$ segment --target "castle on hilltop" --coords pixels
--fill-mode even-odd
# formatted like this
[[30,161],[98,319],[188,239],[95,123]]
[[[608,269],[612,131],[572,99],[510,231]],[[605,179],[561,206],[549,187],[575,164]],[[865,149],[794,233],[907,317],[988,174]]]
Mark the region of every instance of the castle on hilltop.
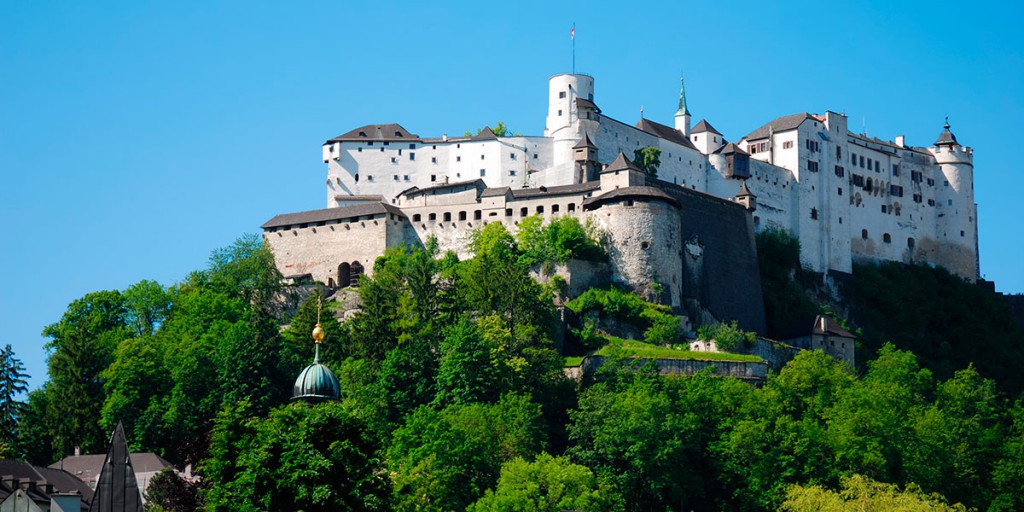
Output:
[[[549,79],[548,108],[544,136],[499,136],[487,128],[476,136],[423,138],[396,124],[366,125],[324,142],[322,150],[326,169],[326,209],[278,215],[262,226],[285,276],[307,275],[334,288],[346,286],[390,246],[422,244],[432,234],[442,247],[465,254],[468,232],[484,223],[502,222],[513,231],[522,217],[569,215],[594,222],[608,234],[611,281],[636,289],[648,289],[656,282],[664,292],[663,301],[692,315],[738,321],[749,330],[763,331],[764,317],[753,236],[756,231],[780,227],[800,239],[802,264],[817,273],[850,273],[854,261],[902,261],[940,265],[969,280],[978,279],[977,210],[973,194],[973,150],[960,145],[947,124],[931,147],[908,146],[902,136],[891,142],[848,132],[846,116],[828,111],[821,115],[802,113],[777,118],[731,143],[705,119],[693,126],[682,86],[673,127],[642,118],[633,126],[603,115],[594,94],[594,78],[580,74],[560,74]],[[656,176],[641,170],[630,161],[636,150],[649,147],[661,150]]]

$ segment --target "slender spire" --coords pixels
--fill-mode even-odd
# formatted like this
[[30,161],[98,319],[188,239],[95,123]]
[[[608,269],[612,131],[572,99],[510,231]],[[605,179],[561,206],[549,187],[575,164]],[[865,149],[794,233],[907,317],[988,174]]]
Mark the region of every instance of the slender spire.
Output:
[[679,102],[679,106],[675,116],[690,115],[686,102],[685,93],[685,88],[684,79],[682,76],[680,79],[681,85]]
[[317,322],[312,334],[315,345],[315,349],[314,364],[319,363],[320,347],[325,336],[325,334],[320,323],[321,317],[322,301],[322,297],[318,295],[317,312]]

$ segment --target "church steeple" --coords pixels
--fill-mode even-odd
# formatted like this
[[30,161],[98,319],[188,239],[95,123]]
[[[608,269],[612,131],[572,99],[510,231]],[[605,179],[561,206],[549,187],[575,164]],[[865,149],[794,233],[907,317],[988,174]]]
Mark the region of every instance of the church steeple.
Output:
[[675,117],[675,128],[681,132],[687,137],[690,135],[690,124],[691,116],[686,103],[684,78],[681,77],[679,104]]

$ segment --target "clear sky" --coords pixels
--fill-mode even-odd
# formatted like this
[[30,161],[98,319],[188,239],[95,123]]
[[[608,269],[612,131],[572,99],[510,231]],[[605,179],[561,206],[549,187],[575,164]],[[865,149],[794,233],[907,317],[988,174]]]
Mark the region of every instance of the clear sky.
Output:
[[43,327],[58,320],[69,302],[91,291],[125,288],[144,278],[170,285],[205,265],[210,252],[257,228],[275,214],[324,207],[322,142],[363,124],[397,122],[422,137],[457,134],[503,119],[517,133],[543,134],[548,76],[571,71],[569,27],[576,22],[576,70],[596,77],[595,101],[608,116],[633,123],[643,105],[646,118],[672,125],[681,73],[686,75],[688,105],[696,121],[704,117],[733,141],[775,117],[798,112],[846,112],[851,129],[886,139],[905,134],[909,144],[926,146],[938,137],[946,114],[960,142],[974,147],[982,274],[1004,292],[1024,293],[1020,158],[1017,154],[1024,117],[1024,37],[1019,27],[1024,2],[771,2],[443,2],[253,2],[61,2],[0,0],[0,217],[7,220],[0,236],[0,344],[11,343],[38,387],[46,378]]

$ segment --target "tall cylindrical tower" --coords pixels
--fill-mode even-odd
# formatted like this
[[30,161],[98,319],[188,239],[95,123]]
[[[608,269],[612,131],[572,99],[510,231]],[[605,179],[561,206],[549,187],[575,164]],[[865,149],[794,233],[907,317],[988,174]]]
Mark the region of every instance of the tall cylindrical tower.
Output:
[[588,75],[576,74],[560,74],[549,78],[549,106],[544,135],[553,138],[554,154],[553,162],[555,166],[562,165],[569,165],[573,162],[572,155],[572,147],[581,139],[582,131],[577,114],[577,98],[593,102],[594,95],[594,78]]
[[936,217],[936,238],[939,248],[934,260],[952,271],[965,277],[975,279],[980,275],[977,248],[977,208],[974,200],[973,179],[973,148],[961,146],[951,132],[948,120],[939,138],[930,150],[936,161],[939,171],[936,175],[936,207],[939,213]]

